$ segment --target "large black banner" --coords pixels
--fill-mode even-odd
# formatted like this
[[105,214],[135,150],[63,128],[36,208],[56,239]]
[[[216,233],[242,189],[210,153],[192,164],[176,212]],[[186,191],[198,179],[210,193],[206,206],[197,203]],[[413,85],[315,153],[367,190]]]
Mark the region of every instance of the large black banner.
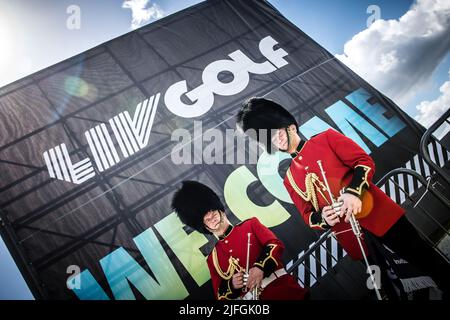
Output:
[[[226,132],[235,129],[235,115],[243,100],[252,96],[263,96],[277,101],[292,111],[299,122],[301,135],[307,138],[332,126],[354,140],[372,155],[377,165],[376,180],[392,169],[410,163],[417,153],[421,128],[390,101],[288,21],[266,1],[216,1],[204,2],[110,41],[0,89],[0,202],[3,236],[35,296],[46,299],[162,299],[213,298],[205,259],[215,240],[184,227],[170,208],[170,200],[180,181],[186,179],[202,181],[220,194],[233,224],[255,215],[284,241],[286,248],[284,259],[288,264],[317,239],[317,234],[304,224],[282,184],[282,178],[289,159],[281,154],[274,157],[263,154],[254,162],[249,161],[254,151],[249,150],[242,154],[226,149]],[[304,285],[311,287],[314,283],[305,271],[298,276]],[[346,254],[330,241],[330,252],[337,257]],[[212,142],[222,138],[224,151],[212,148]],[[322,266],[315,271],[314,279],[325,274],[327,269]]]

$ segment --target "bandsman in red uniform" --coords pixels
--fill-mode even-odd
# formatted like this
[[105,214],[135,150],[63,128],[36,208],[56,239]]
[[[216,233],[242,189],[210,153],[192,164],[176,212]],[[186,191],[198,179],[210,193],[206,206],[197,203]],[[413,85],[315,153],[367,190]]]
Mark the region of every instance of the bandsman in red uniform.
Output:
[[[251,98],[244,103],[237,116],[237,124],[245,132],[250,129],[255,130],[249,136],[253,137],[263,144],[269,153],[273,153],[277,150],[291,154],[293,159],[286,173],[284,184],[294,203],[307,225],[316,230],[332,229],[339,243],[354,260],[362,259],[362,252],[352,231],[349,222],[350,214],[355,215],[364,232],[370,232],[373,237],[393,250],[402,257],[420,269],[430,274],[444,292],[448,293],[449,285],[449,264],[421,238],[416,230],[406,218],[404,209],[398,205],[372,182],[375,169],[375,164],[371,157],[351,139],[332,129],[318,134],[307,140],[302,140],[297,132],[298,124],[294,117],[284,108],[275,102],[262,98]],[[333,209],[318,162],[320,160],[333,195],[342,205],[339,209]],[[362,243],[367,254],[366,243]]]
[[[219,300],[241,299],[282,300],[289,300],[304,299],[308,292],[298,284],[294,277],[286,273],[281,259],[284,248],[283,243],[266,227],[256,218],[246,220],[234,226],[228,221],[224,207],[219,198],[210,188],[203,184],[193,181],[184,181],[181,188],[175,194],[172,201],[172,206],[182,222],[201,233],[208,234],[214,234],[218,240],[214,248],[207,258],[215,298]],[[249,264],[247,269],[247,258]],[[248,274],[244,271],[248,270]]]

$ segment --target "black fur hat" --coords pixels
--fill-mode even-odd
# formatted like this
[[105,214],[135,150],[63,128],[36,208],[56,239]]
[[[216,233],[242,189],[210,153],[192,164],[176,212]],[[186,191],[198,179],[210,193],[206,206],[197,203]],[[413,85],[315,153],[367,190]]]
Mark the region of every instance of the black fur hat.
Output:
[[182,181],[182,187],[178,190],[177,190],[172,200],[172,207],[180,219],[183,223],[199,232],[206,234],[211,234],[205,227],[203,221],[204,216],[210,211],[219,210],[224,212],[224,206],[214,191],[204,184],[194,181]]
[[[291,113],[274,101],[263,98],[253,97],[244,102],[236,117],[237,124],[244,132],[250,129],[254,129],[256,132],[256,139],[266,147],[267,152],[272,153],[275,148],[271,142],[271,133],[270,129],[275,129],[286,128],[293,123],[298,128],[297,122]],[[264,140],[260,138],[259,131],[260,129],[267,129],[267,135]]]

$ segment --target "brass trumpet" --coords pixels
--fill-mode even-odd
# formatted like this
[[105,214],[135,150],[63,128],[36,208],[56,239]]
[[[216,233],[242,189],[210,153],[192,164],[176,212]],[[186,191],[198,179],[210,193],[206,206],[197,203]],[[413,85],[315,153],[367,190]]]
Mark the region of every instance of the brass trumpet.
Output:
[[[356,238],[367,268],[369,274],[378,299],[378,300],[382,300],[380,292],[373,275],[372,269],[369,263],[364,249],[361,241],[362,233],[361,227],[354,214],[352,212],[349,219],[351,226],[352,231]],[[337,202],[334,198],[328,183],[325,173],[324,169],[323,169],[321,160],[318,160],[317,163],[320,169],[324,182],[327,192],[329,195],[333,207],[335,210],[342,205]]]
[[[249,266],[250,252],[251,240],[250,242],[251,233],[247,233],[248,237],[247,248],[246,265],[244,277],[244,282],[245,288],[244,286],[244,291],[248,290],[247,289],[246,287],[249,274]],[[260,291],[258,287],[256,287],[252,289],[251,294],[251,300],[259,300]]]

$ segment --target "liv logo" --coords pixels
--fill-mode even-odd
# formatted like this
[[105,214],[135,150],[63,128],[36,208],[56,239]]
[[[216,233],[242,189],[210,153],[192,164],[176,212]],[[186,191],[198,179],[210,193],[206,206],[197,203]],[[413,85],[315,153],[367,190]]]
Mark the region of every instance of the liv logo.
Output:
[[[188,92],[186,79],[171,85],[165,92],[164,99],[167,108],[175,115],[186,118],[198,117],[209,111],[214,102],[214,95],[228,96],[238,94],[248,86],[250,79],[250,74],[268,74],[288,64],[284,57],[289,54],[281,48],[273,49],[279,43],[269,35],[259,41],[259,49],[261,53],[267,60],[260,63],[254,62],[240,50],[236,50],[228,55],[229,59],[214,61],[205,67],[202,73],[202,84]],[[138,104],[132,119],[127,110],[108,120],[109,125],[120,149],[123,158],[127,158],[147,146],[161,93],[157,94]],[[80,184],[95,176],[92,160],[88,157],[76,163],[71,160],[66,145],[63,143],[43,153],[44,158],[50,177],[76,184]],[[102,123],[84,133],[97,170],[102,172],[116,165],[121,159],[106,124]],[[221,72],[227,72],[233,74],[233,80],[229,82],[223,82],[218,78]],[[181,98],[184,94],[191,100],[191,104],[184,103]]]
[[[274,46],[279,43],[269,36],[262,39],[259,43],[259,49],[262,54],[267,60],[260,63],[255,63],[240,50],[236,50],[228,55],[230,59],[215,61],[206,66],[202,73],[202,77],[203,83],[197,87],[189,91],[185,80],[177,82],[170,86],[166,92],[164,99],[167,107],[172,113],[185,118],[192,118],[200,116],[209,111],[214,102],[214,94],[225,96],[231,96],[240,93],[248,86],[250,79],[250,74],[268,74],[288,64],[288,62],[283,58],[289,54],[281,48],[274,50]],[[232,81],[226,82],[219,80],[219,74],[223,72],[227,72],[233,75]],[[184,94],[194,103],[189,105],[184,103],[181,98]]]
[[[115,139],[119,145],[123,160],[147,146],[155,116],[160,96],[160,92],[137,105],[133,118],[129,115],[128,111],[122,112],[108,121],[113,133]],[[44,158],[50,177],[76,184],[80,184],[91,178],[95,175],[92,162],[90,158],[86,158],[74,164],[69,155],[66,145],[63,143],[43,153]],[[117,164],[120,160],[119,154],[114,145],[106,124],[103,123],[92,128],[85,132],[85,136],[94,159],[95,164],[99,171],[102,172]]]

